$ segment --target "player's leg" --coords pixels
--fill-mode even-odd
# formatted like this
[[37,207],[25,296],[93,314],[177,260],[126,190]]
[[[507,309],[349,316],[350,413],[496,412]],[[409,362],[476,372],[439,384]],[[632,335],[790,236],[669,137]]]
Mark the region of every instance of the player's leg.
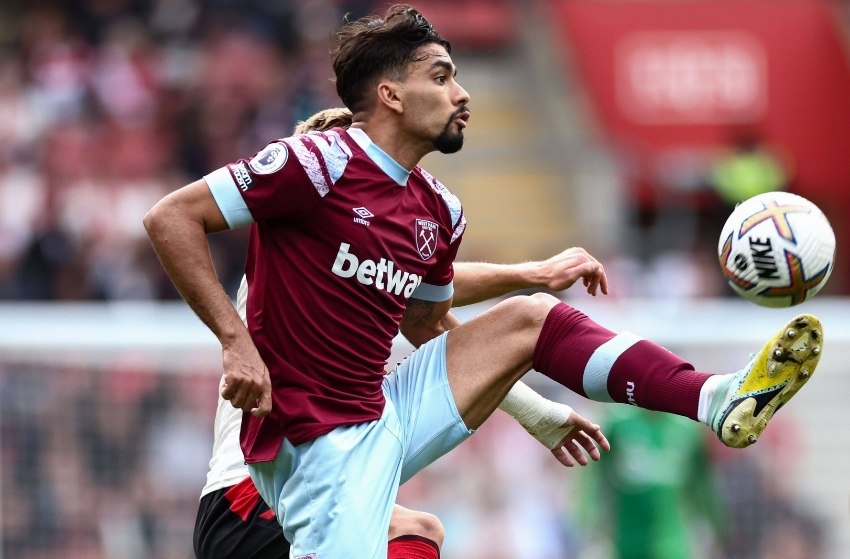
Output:
[[458,409],[450,386],[446,369],[446,333],[423,345],[411,354],[384,378],[383,389],[386,400],[394,409],[401,426],[401,439],[403,451],[403,461],[400,483],[404,483],[417,472],[458,445],[473,433],[465,424]]
[[341,427],[297,446],[285,439],[275,461],[249,464],[249,471],[262,498],[271,505],[282,524],[282,533],[291,544],[291,554],[296,557],[315,555],[323,558],[370,559],[385,559],[387,555],[387,536],[401,472],[402,452],[400,425],[391,402],[387,402],[381,419],[370,422]]
[[627,403],[648,409],[678,414],[709,424],[727,445],[741,447],[754,442],[776,410],[795,394],[812,373],[820,356],[822,329],[816,318],[805,314],[787,323],[738,374],[717,376],[694,370],[692,365],[664,348],[630,333],[615,333],[601,326],[576,309],[547,294],[509,298],[475,319],[449,332],[446,348],[447,375],[458,409],[466,425],[474,430],[489,416],[513,384],[532,367],[580,395],[597,401]]
[[274,514],[260,497],[250,478],[245,478],[241,483],[209,493],[201,497],[193,535],[194,552],[197,559],[230,559],[237,557],[244,559],[284,559],[289,557],[289,544],[284,537],[280,526]]
[[[209,493],[201,497],[193,535],[194,552],[197,559],[288,559],[290,547],[273,512],[261,498],[250,477],[237,484]],[[388,559],[416,556],[426,559],[438,559],[444,536],[443,526],[437,517],[431,514],[394,505],[389,528]]]
[[388,559],[416,558],[421,559],[438,559],[443,542],[444,530],[441,521],[434,515],[395,505],[391,519],[388,537]]

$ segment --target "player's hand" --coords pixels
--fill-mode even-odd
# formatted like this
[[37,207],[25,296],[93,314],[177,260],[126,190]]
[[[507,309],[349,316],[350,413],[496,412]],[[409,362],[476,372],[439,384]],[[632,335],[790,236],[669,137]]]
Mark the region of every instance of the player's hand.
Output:
[[604,294],[608,294],[608,281],[602,264],[582,248],[572,247],[537,264],[537,283],[553,291],[560,291],[568,289],[577,281],[581,279],[588,293],[594,296],[600,291]]
[[272,406],[270,377],[269,372],[254,345],[249,341],[242,341],[223,347],[223,360],[224,374],[220,392],[221,396],[230,402],[233,407],[242,409],[243,412],[250,412],[256,417],[263,417],[271,411]]
[[610,451],[610,444],[598,425],[593,423],[577,413],[573,410],[569,418],[562,427],[569,429],[567,433],[551,451],[554,457],[562,464],[567,467],[573,467],[576,463],[584,467],[589,464],[588,456],[592,461],[598,461],[601,457],[600,448],[606,451]]

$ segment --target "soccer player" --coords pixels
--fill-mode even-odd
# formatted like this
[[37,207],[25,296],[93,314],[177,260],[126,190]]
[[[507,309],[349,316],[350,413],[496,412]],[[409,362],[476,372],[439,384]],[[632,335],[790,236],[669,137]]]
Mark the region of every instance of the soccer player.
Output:
[[[723,375],[701,372],[668,350],[632,334],[611,332],[576,309],[545,293],[508,298],[462,326],[451,313],[453,264],[466,224],[460,201],[417,164],[428,152],[458,152],[470,115],[468,93],[458,84],[450,46],[415,8],[396,5],[383,18],[367,17],[343,25],[332,57],[338,94],[354,115],[351,128],[276,140],[252,157],[229,164],[163,198],[146,215],[144,223],[161,262],[183,297],[221,342],[224,375],[221,395],[244,412],[240,443],[256,487],[280,518],[294,558],[386,558],[388,527],[399,484],[470,436],[532,367],[582,396],[682,415],[709,425],[726,445],[744,447],[755,442],[775,411],[798,391],[813,372],[822,351],[822,329],[816,317],[804,314],[788,322],[738,373]],[[251,227],[246,273],[248,284],[247,329],[217,279],[208,251],[207,234],[247,225]],[[398,330],[418,348],[390,374],[384,376],[384,365]],[[608,288],[600,263],[588,257],[581,277],[591,294]]]
[[[214,559],[238,556],[242,559],[288,558],[289,544],[284,537],[274,513],[260,497],[249,476],[239,444],[239,434],[242,412],[220,397],[215,418],[213,454],[205,486],[202,491],[192,539],[197,559]],[[459,262],[455,266],[455,305],[462,306],[505,294],[516,289],[546,287],[556,290],[568,288],[575,279],[574,263],[582,263],[581,250],[573,248],[564,251],[544,261],[510,265]],[[568,406],[543,399],[520,381],[516,384],[500,407],[513,416],[564,465],[570,467],[575,463],[585,466],[588,462],[577,446],[569,455],[563,447],[564,438],[573,428],[590,434],[602,449],[608,450],[610,446],[602,433],[594,433],[599,428],[577,414]],[[442,525],[434,515],[412,510],[395,505],[390,521],[388,558],[392,559],[412,549],[439,550],[443,537]],[[545,411],[537,419],[517,414],[518,407],[511,402],[526,401],[530,398],[537,400],[539,409]],[[237,310],[244,319],[247,297],[247,282],[243,279],[237,298]],[[590,452],[591,459],[599,460],[599,452]]]
[[[198,559],[213,559],[237,557],[244,559],[284,558],[289,556],[289,544],[284,537],[274,513],[260,497],[250,478],[239,444],[239,432],[242,413],[219,396],[214,428],[214,446],[206,483],[202,491],[193,536],[194,553]],[[518,289],[542,287],[557,291],[569,288],[579,277],[574,267],[586,261],[582,249],[570,248],[544,261],[509,265],[482,263],[456,263],[455,268],[453,305],[463,306],[499,296]],[[388,557],[392,559],[420,549],[439,552],[443,539],[442,525],[436,516],[395,505],[390,519]],[[568,453],[558,445],[571,428],[594,430],[596,426],[574,413],[569,406],[549,401],[547,413],[533,423],[523,416],[516,418],[566,466],[574,465]],[[346,128],[351,124],[351,112],[343,108],[334,108],[321,111],[297,125],[295,135],[337,127]],[[237,311],[244,322],[247,297],[247,283],[244,277],[237,296]],[[508,397],[501,407],[509,413],[516,413],[516,407],[509,404],[513,401],[528,397]],[[531,395],[530,390],[519,382],[511,389],[515,395],[520,391],[542,401],[542,397]],[[610,447],[604,437],[594,436],[600,446],[606,450]],[[587,460],[580,454],[574,456],[576,462],[586,466]],[[598,454],[591,454],[591,459],[598,459]]]

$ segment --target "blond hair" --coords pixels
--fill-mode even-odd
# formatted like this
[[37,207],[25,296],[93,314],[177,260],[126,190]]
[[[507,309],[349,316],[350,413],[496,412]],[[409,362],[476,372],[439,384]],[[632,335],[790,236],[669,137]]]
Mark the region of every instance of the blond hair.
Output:
[[297,134],[305,134],[311,131],[324,131],[336,127],[348,128],[352,122],[352,113],[346,108],[330,108],[318,112],[304,121],[298,122],[293,133]]

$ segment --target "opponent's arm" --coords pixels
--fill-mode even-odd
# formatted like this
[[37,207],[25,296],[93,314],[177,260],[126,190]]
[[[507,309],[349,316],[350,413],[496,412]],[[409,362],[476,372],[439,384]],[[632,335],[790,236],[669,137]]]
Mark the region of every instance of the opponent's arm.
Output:
[[221,389],[222,396],[234,406],[257,416],[265,416],[271,409],[271,386],[268,372],[247,330],[218,279],[211,259],[207,235],[227,229],[227,224],[205,181],[199,180],[164,197],[145,215],[143,222],[155,251],[163,267],[177,289],[192,309],[217,337],[222,346],[225,385]]
[[560,463],[569,468],[577,464],[584,466],[589,463],[584,451],[596,462],[602,457],[599,448],[610,451],[610,444],[598,425],[593,423],[577,413],[568,405],[548,400],[521,381],[517,381],[498,407],[513,417],[536,439],[547,448]]
[[602,265],[582,248],[572,247],[543,261],[537,261],[515,264],[496,264],[488,263],[454,262],[454,306],[463,306],[500,296],[512,291],[537,287],[558,291],[567,289],[581,278],[588,293],[595,296],[599,291],[604,294],[608,294],[608,282]]

